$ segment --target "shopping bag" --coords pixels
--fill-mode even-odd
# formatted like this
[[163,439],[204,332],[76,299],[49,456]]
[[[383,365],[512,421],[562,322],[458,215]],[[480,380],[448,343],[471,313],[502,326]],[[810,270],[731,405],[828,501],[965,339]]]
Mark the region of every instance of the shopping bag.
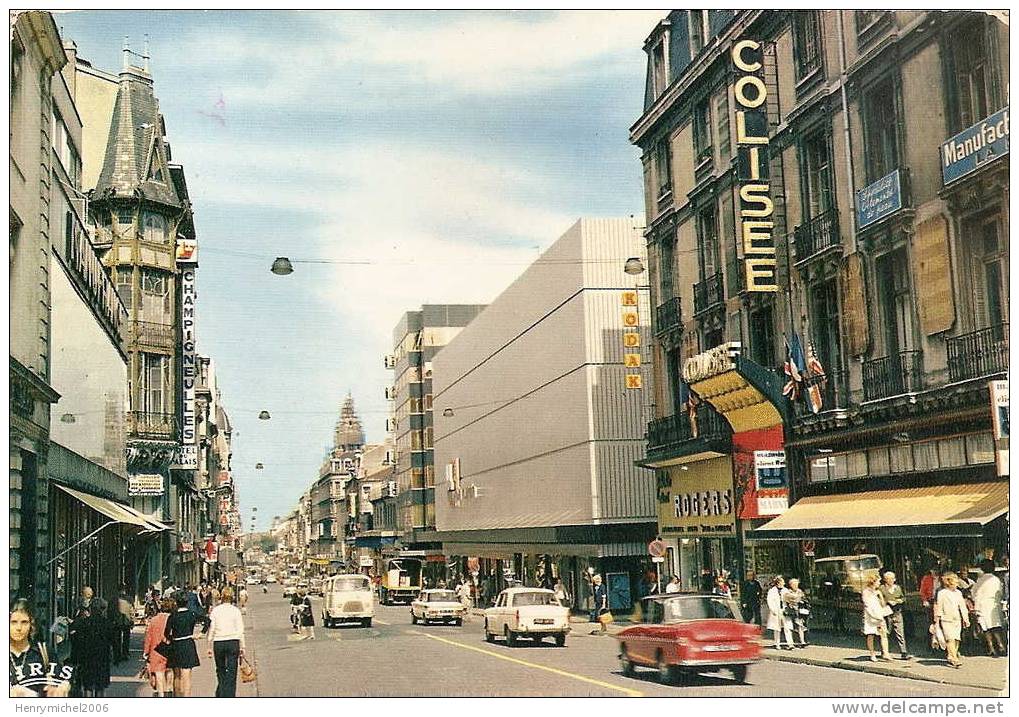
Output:
[[614,617],[610,611],[606,611],[598,615],[598,622],[605,626],[614,622]]
[[947,643],[943,631],[939,625],[932,624],[929,629],[931,636],[931,649],[943,651],[947,649]]
[[241,679],[243,683],[250,683],[256,680],[257,676],[256,671],[246,658],[242,657],[240,659],[240,668],[239,668]]

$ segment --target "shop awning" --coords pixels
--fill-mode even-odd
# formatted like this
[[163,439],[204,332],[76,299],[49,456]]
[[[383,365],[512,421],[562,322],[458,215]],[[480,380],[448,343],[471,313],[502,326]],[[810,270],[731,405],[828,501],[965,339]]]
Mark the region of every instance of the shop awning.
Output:
[[156,532],[169,530],[169,527],[157,520],[138,511],[132,507],[122,503],[72,489],[66,486],[57,484],[59,488],[75,499],[114,521],[137,527],[146,532]]
[[750,540],[792,540],[809,538],[844,539],[887,537],[980,537],[984,526],[1008,512],[1008,481],[993,482],[961,485],[944,485],[862,492],[840,495],[813,496],[799,500],[783,514],[746,535]]

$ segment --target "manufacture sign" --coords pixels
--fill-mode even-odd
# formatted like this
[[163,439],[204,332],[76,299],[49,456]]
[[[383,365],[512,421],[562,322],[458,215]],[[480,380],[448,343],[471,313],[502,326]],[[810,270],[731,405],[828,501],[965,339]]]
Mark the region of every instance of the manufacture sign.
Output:
[[156,496],[164,494],[163,476],[159,474],[132,474],[128,476],[128,495],[133,496]]
[[901,173],[898,169],[856,192],[857,227],[862,230],[886,218],[902,208],[903,204],[901,185]]
[[733,89],[736,106],[735,116],[740,206],[739,212],[745,289],[748,293],[774,292],[778,290],[776,272],[776,248],[773,235],[774,223],[771,219],[775,208],[770,194],[768,145],[769,137],[766,109],[767,91],[762,75],[763,68],[761,44],[753,40],[745,39],[734,43],[731,52],[731,60],[737,74]]
[[1009,108],[1007,107],[970,127],[944,142],[941,146],[943,182],[947,185],[973,172],[1009,152]]
[[[197,356],[195,330],[196,267],[192,265],[183,266],[181,274],[181,315],[182,397],[181,440],[182,446],[197,446],[196,411]],[[192,451],[181,448],[180,467],[184,469],[198,469],[197,449]]]

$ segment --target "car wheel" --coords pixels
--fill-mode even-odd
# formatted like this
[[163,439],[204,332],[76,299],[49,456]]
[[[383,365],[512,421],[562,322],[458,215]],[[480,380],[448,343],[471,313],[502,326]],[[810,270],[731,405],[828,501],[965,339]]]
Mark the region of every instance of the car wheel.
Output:
[[748,665],[739,665],[732,668],[732,672],[736,682],[740,684],[746,684],[748,673]]
[[566,633],[560,633],[555,635],[555,643],[557,647],[564,647],[566,643]]
[[495,635],[489,632],[489,627],[486,619],[484,626],[485,640],[489,643],[495,643]]
[[659,674],[659,681],[663,684],[671,684],[676,681],[677,674],[675,668],[665,661],[663,653],[659,652],[656,661]]
[[518,637],[516,632],[510,630],[506,625],[504,632],[504,634],[507,646],[512,647],[516,647]]
[[412,625],[416,625],[418,622],[418,620],[415,613],[411,610],[411,621]]
[[367,618],[363,620],[363,623],[364,627],[369,628],[372,626],[372,618]]
[[621,644],[620,651],[620,656],[619,656],[622,672],[624,676],[631,677],[635,674],[635,665],[629,658],[627,653],[625,644]]
[[453,621],[453,624],[458,627],[462,626],[463,622],[463,619],[457,619]]

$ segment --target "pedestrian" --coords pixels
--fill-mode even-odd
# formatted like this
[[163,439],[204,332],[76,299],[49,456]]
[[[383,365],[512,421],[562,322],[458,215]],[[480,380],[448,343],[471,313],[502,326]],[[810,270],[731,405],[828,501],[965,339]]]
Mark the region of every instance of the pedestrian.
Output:
[[9,638],[9,697],[67,697],[72,684],[67,680],[70,670],[58,662],[51,661],[44,641],[40,641],[33,644],[32,640],[37,636],[37,625],[28,599],[16,599],[10,609]]
[[563,584],[561,579],[557,578],[553,587],[553,591],[559,604],[567,608],[571,607],[571,597]]
[[291,609],[291,618],[292,632],[296,634],[300,633],[301,618],[301,614],[303,610],[303,602],[300,595],[295,591],[291,597],[290,601]]
[[715,585],[712,591],[713,594],[729,598],[732,598],[731,589],[726,579],[723,575],[719,575],[716,579]]
[[200,617],[188,608],[188,597],[185,591],[179,589],[174,598],[176,609],[167,620],[164,636],[171,643],[168,650],[167,665],[173,672],[173,692],[175,697],[191,697],[191,670],[200,664],[194,639],[194,631]]
[[976,582],[972,589],[973,600],[977,622],[984,636],[989,655],[993,657],[1004,656],[1006,651],[1002,638],[1002,633],[1004,625],[1004,614],[1003,610],[1004,594],[1002,581],[995,574],[993,560],[985,559],[980,564],[980,568],[983,572]]
[[673,594],[681,592],[681,584],[680,579],[678,575],[673,575],[669,582],[666,586],[665,591],[666,594]]
[[699,582],[699,591],[703,593],[711,593],[715,584],[715,576],[713,571],[709,567],[704,567],[701,571]]
[[600,619],[602,615],[609,613],[608,596],[606,587],[603,583],[602,576],[597,574],[592,577],[593,605],[591,613],[591,621],[600,623],[600,630],[591,634],[607,635],[607,621]]
[[[876,575],[872,575],[866,579],[862,593],[863,609],[863,631],[872,663],[879,660],[890,661],[888,642],[888,631],[886,625],[885,618],[892,614],[892,609],[885,604],[882,594],[878,589],[880,578]],[[881,650],[881,657],[875,656],[874,641],[875,636],[879,638]]]
[[299,592],[301,609],[300,616],[300,622],[302,639],[315,639],[313,610],[311,602],[306,590],[303,587]]
[[469,616],[472,605],[472,590],[470,581],[466,578],[464,578],[457,590],[458,597],[465,610],[465,620],[467,616]]
[[764,593],[763,587],[758,579],[754,571],[748,571],[740,592],[741,602],[741,606],[745,622],[749,623],[756,622],[757,625],[763,626],[761,612],[761,604]]
[[146,630],[143,645],[143,657],[145,661],[154,697],[172,697],[172,688],[173,674],[168,666],[166,656],[156,648],[161,644],[168,645],[165,638],[166,625],[169,617],[176,609],[176,603],[167,597],[159,602],[159,611],[150,620]]
[[248,592],[246,586],[242,585],[240,588],[238,595],[238,605],[242,614],[246,614],[246,607],[248,600]]
[[893,611],[885,617],[887,633],[894,636],[899,647],[901,660],[908,660],[912,658],[907,649],[905,632],[904,611],[905,596],[901,586],[896,583],[897,575],[890,569],[883,574],[879,589],[884,602]]
[[110,682],[110,673],[113,645],[114,629],[108,618],[108,604],[101,598],[92,597],[85,615],[79,621],[72,638],[72,656],[75,666],[75,679],[79,685],[84,697],[102,697]]
[[947,572],[942,577],[943,589],[938,592],[934,608],[934,616],[936,625],[941,629],[945,639],[947,650],[947,659],[950,665],[957,668],[961,667],[961,659],[959,655],[959,646],[963,630],[970,626],[969,612],[959,587],[959,577],[953,572]]
[[809,609],[804,591],[800,589],[800,582],[799,578],[791,577],[788,582],[788,587],[783,597],[786,616],[792,620],[794,630],[793,635],[798,634],[800,641],[797,645],[794,638],[792,642],[793,647],[804,648],[808,646],[806,639],[807,621],[809,614]]
[[241,611],[233,604],[234,596],[232,589],[228,588],[222,592],[222,602],[211,611],[210,618],[211,625],[208,632],[209,656],[215,659],[217,679],[216,697],[235,697],[239,662],[244,654],[244,626]]
[[119,639],[118,652],[120,658],[119,663],[129,660],[131,632],[134,626],[134,618],[135,612],[133,599],[129,597],[128,587],[124,585],[117,600],[117,605],[119,633],[116,635]]
[[85,608],[88,609],[92,599],[94,598],[94,591],[91,587],[86,585],[82,589],[80,595],[80,605]]
[[145,614],[146,620],[149,620],[160,613],[160,603],[161,597],[159,592],[154,586],[150,586],[145,599]]
[[786,642],[786,649],[793,650],[792,630],[793,626],[792,621],[785,613],[785,604],[784,597],[787,590],[783,576],[777,575],[774,579],[771,587],[766,596],[768,611],[767,629],[773,630],[775,650],[782,650],[782,636],[784,632]]

